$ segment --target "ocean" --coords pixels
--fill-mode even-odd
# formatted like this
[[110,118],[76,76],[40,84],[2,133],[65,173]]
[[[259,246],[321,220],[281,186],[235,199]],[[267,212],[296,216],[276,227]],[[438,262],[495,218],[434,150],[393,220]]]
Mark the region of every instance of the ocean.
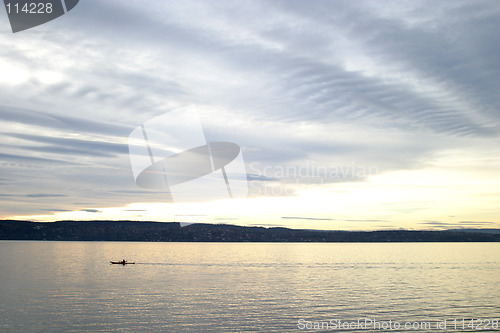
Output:
[[[500,243],[171,243],[103,242],[0,241],[0,332],[137,332],[146,331],[169,332],[378,332],[438,331],[457,332],[497,331],[500,317]],[[111,265],[110,260],[134,260],[135,265]]]

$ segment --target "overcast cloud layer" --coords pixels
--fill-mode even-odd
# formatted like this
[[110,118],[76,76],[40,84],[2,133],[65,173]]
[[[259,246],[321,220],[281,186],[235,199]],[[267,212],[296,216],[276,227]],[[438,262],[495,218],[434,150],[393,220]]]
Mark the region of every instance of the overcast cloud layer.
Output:
[[[247,168],[251,196],[296,196],[297,183],[323,185],[352,182],[364,183],[372,176],[433,166],[444,156],[454,156],[457,168],[469,166],[470,172],[488,172],[498,177],[500,149],[500,3],[496,1],[133,1],[110,1],[84,0],[67,15],[34,29],[12,34],[5,11],[0,9],[0,217],[67,211],[99,212],[99,207],[118,207],[133,203],[162,201],[161,193],[143,190],[135,186],[128,157],[127,138],[131,131],[145,121],[173,109],[193,104],[207,107],[202,119],[209,141],[234,141],[242,147]],[[325,217],[298,216],[293,219],[334,221],[337,216]],[[291,219],[286,211],[277,222],[280,226]],[[421,221],[421,224],[437,226],[444,221]],[[499,193],[488,199],[493,207],[499,200]]]

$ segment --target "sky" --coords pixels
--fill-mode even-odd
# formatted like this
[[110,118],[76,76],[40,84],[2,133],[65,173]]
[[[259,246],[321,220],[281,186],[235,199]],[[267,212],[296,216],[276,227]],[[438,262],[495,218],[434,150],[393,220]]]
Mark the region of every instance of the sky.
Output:
[[[12,33],[5,9],[0,11],[0,218],[38,221],[75,220],[126,220],[219,223],[254,226],[339,230],[500,228],[500,3],[496,1],[182,1],[83,0],[69,13],[33,29]],[[171,202],[164,190],[144,189],[136,184],[129,154],[128,138],[134,130],[152,119],[187,108],[197,108],[206,140],[232,142],[240,146],[248,183],[248,196],[231,199]]]

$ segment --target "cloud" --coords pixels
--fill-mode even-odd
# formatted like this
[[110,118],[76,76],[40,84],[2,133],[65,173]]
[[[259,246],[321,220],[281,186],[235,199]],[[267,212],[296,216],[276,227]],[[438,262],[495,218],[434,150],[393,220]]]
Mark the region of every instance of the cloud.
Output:
[[207,216],[209,215],[201,214],[176,214],[173,216],[188,216],[186,217],[193,216]]
[[281,219],[286,219],[303,220],[313,220],[326,221],[330,221],[335,219],[326,218],[322,218],[308,217],[299,217],[287,216],[285,217],[281,217]]
[[384,220],[370,219],[348,219],[343,221],[354,222],[389,222]]
[[[489,62],[477,57],[477,53],[491,54],[492,45],[498,45],[499,37],[491,30],[493,18],[498,17],[498,9],[490,4],[482,3],[472,9],[474,14],[468,12],[472,8],[456,3],[441,11],[428,14],[435,16],[437,12],[443,15],[431,22],[440,27],[432,27],[428,24],[408,24],[411,18],[400,14],[406,9],[393,2],[388,6],[396,15],[382,14],[379,7],[355,5],[342,1],[333,20],[330,11],[320,12],[318,6],[285,6],[293,15],[306,17],[306,23],[318,22],[329,27],[336,35],[345,40],[345,51],[338,50],[346,56],[353,55],[354,59],[348,63],[347,68],[352,68],[357,78],[354,83],[361,84],[360,89],[351,91],[349,82],[342,82],[342,76],[337,90],[350,94],[360,92],[361,99],[353,97],[353,101],[374,101],[364,104],[377,114],[386,114],[400,120],[406,119],[438,131],[459,134],[474,133],[478,135],[493,133],[487,119],[498,121],[490,89],[498,84],[492,76],[487,75],[486,81],[482,83],[486,93],[477,90],[480,86],[476,80],[478,73],[485,73],[492,62],[498,65],[500,60],[487,56]],[[333,82],[314,80],[313,84],[320,83],[327,87],[336,82],[337,75],[330,75],[324,70],[313,71],[323,78],[329,77]],[[416,2],[413,12],[408,10],[408,16],[416,13],[429,11],[425,2]],[[463,108],[468,102],[480,106],[474,110]],[[461,14],[452,19],[443,14],[453,11]],[[462,52],[472,49],[476,52]]]
[[470,225],[482,225],[495,224],[495,222],[483,221],[460,221],[459,224]]
[[487,221],[468,221],[450,222],[428,221],[424,221],[426,222],[421,222],[418,224],[433,226],[431,227],[444,228],[463,228],[472,227],[485,226],[489,226],[497,224],[498,223]]
[[[0,108],[0,115],[3,121],[13,122],[38,126],[47,128],[67,131],[69,132],[74,131],[80,133],[109,134],[122,135],[129,133],[131,129],[125,126],[102,121],[98,121],[87,119],[81,117],[64,114],[53,114],[47,113],[42,110],[37,110],[1,105]],[[17,133],[14,135],[22,136],[22,133]],[[45,140],[50,140],[50,137],[46,137]]]
[[57,164],[61,164],[63,165],[68,164],[73,165],[77,165],[78,163],[60,160],[48,158],[37,157],[12,154],[0,153],[0,159],[5,160],[11,161],[13,164],[7,164],[4,162],[4,166],[10,166],[17,167],[21,163],[30,163],[37,164],[42,163]]
[[438,225],[448,225],[449,223],[440,222],[438,221],[427,220],[419,223],[421,224]]
[[262,175],[258,175],[250,174],[247,173],[247,180],[250,181],[259,181],[266,182],[279,181],[279,179]]
[[0,194],[0,196],[5,197],[18,197],[37,198],[48,198],[57,197],[57,198],[61,197],[65,197],[67,195],[57,194],[37,193],[33,194],[21,194],[23,195],[17,194]]
[[286,227],[286,225],[278,224],[249,224],[249,226],[266,227]]
[[83,212],[96,213],[100,213],[103,212],[97,209],[82,209],[79,211]]
[[56,197],[64,197],[67,195],[57,194],[53,194],[40,193],[36,194],[27,194],[26,197],[35,198],[39,198]]
[[42,146],[38,145],[28,146],[24,145],[10,146],[21,149],[59,154],[81,155],[86,155],[102,157],[114,157],[118,154],[128,154],[128,145],[102,141],[97,141],[69,138],[51,137],[18,133],[0,133],[8,137],[20,139],[24,141],[39,143],[44,143],[51,144],[48,146]]

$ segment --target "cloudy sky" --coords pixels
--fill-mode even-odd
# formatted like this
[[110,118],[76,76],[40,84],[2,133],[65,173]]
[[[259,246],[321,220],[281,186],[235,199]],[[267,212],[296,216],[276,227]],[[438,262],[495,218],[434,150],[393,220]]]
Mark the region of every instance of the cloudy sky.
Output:
[[[43,25],[13,34],[5,10],[0,10],[0,218],[45,221],[68,219],[120,219],[222,223],[320,229],[366,230],[387,229],[499,228],[500,220],[500,2],[494,1],[115,1],[82,0],[70,13]],[[128,137],[133,130],[150,119],[187,107],[198,107],[207,140],[234,142],[242,148],[249,188],[247,198],[193,202],[169,202],[165,191],[144,189],[136,185],[129,158]]]

